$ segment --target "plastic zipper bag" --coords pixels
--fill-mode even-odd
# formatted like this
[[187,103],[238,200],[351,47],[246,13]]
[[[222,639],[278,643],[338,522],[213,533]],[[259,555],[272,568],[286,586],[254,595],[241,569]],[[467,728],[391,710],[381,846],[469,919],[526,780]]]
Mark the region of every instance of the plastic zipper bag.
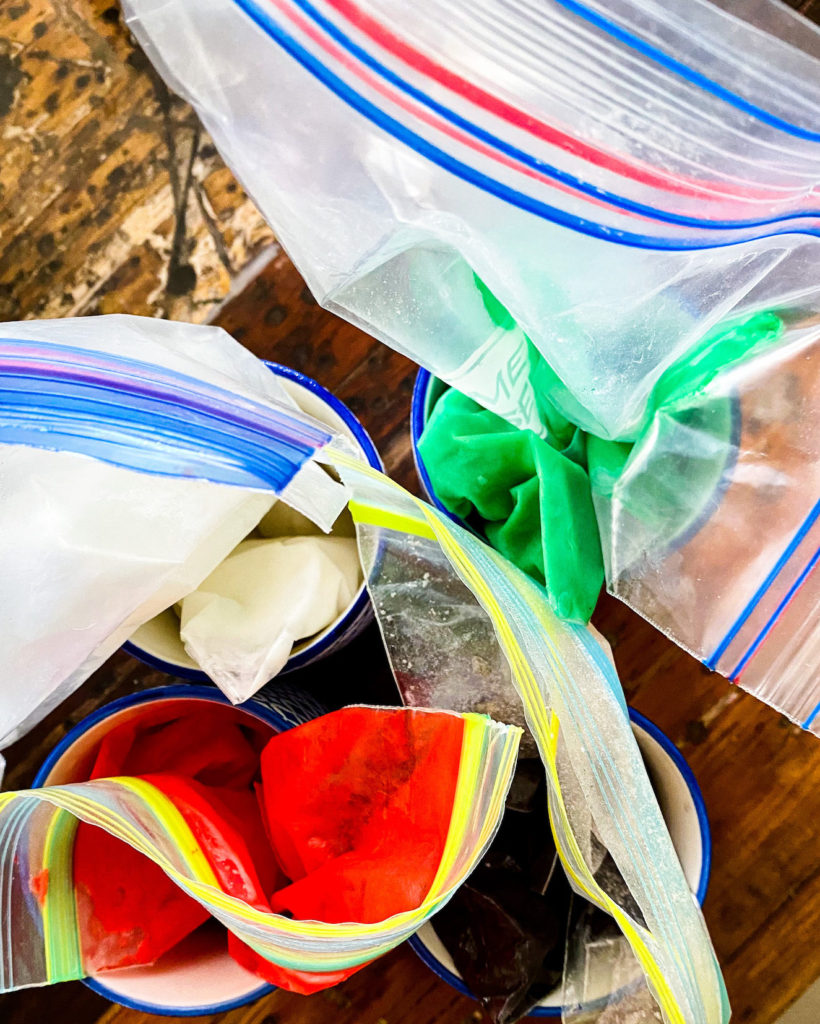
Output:
[[[0,796],[0,815],[8,830],[2,912],[12,926],[0,946],[4,989],[81,976],[85,969],[78,953],[68,872],[76,820],[98,825],[155,861],[178,885],[267,961],[289,970],[328,975],[368,961],[409,936],[462,881],[493,836],[513,769],[518,723],[526,723],[548,772],[551,820],[562,862],[576,890],[613,916],[629,942],[667,1021],[673,1024],[725,1024],[728,1014],[721,978],[699,909],[689,892],[628,723],[624,699],[612,665],[588,631],[556,619],[540,589],[484,545],[350,455],[335,441],[323,448],[323,460],[338,471],[351,492],[362,557],[395,672],[406,700],[463,713],[494,710],[512,729],[472,715],[475,745],[465,749],[463,799],[451,822],[450,853],[426,899],[415,909],[372,924],[321,924],[278,917],[220,890],[170,802],[149,784],[113,778]],[[259,430],[249,433],[250,398],[237,396],[233,410],[213,409],[223,428],[205,437],[193,429],[157,440],[153,418],[119,420],[112,436],[110,404],[84,405],[84,418],[59,419],[66,391],[57,389],[55,408],[41,407],[58,427],[52,434],[28,430],[26,443],[89,452],[102,440],[96,464],[112,456],[111,437],[119,463],[141,460],[140,475],[154,487],[159,479],[146,457],[157,447],[165,470],[188,471],[193,440],[199,466],[246,473],[269,495],[274,485],[269,458],[273,435],[262,426],[284,427],[277,408],[259,404]],[[49,880],[42,907],[29,884],[47,867]],[[620,873],[616,889],[599,869],[606,850]],[[309,435],[309,420],[295,414],[289,440]],[[141,367],[132,362],[119,397],[121,406]],[[79,353],[76,373],[84,373],[87,353]],[[242,438],[249,443],[238,460],[237,445]],[[257,449],[269,457],[254,460]]]
[[[666,8],[656,0],[618,0],[604,4],[597,0],[556,0],[561,6],[672,72],[680,74],[716,96],[722,95],[739,107],[746,105],[757,117],[801,140],[820,141],[820,124],[817,113],[820,91],[813,73],[815,57],[820,56],[820,34],[815,24],[792,17],[789,34],[777,35],[788,16],[774,3],[756,5],[748,0],[733,5],[731,14],[706,0],[694,0],[685,13]],[[746,20],[757,6],[757,22],[766,8],[770,13],[766,30]]]
[[[714,220],[715,203],[752,207],[788,202],[791,187],[798,190],[791,199],[805,198],[805,174],[816,183],[816,159],[797,150],[805,145],[764,122],[749,118],[739,99],[734,105],[681,74],[673,73],[662,58],[651,59],[641,46],[622,43],[616,26],[601,17],[584,20],[563,10],[561,5],[509,3],[427,5],[424,19],[412,19],[396,4],[359,5],[337,0],[328,5],[299,5],[317,24],[333,24],[333,39],[343,48],[414,99],[479,140],[545,174],[557,163],[603,188],[606,181],[640,189],[658,205],[692,202],[691,215]],[[738,39],[741,54],[756,40]],[[402,61],[418,73],[408,82]],[[503,80],[492,72],[500,62],[506,69]]]
[[135,628],[194,589],[266,514],[277,494],[328,529],[345,503],[344,490],[310,460],[331,435],[294,408],[264,365],[220,330],[133,317],[112,317],[10,324],[0,326],[0,470],[3,482],[0,516],[3,690],[0,696],[0,744],[11,743],[72,691],[130,636]]
[[[515,765],[519,730],[479,716],[413,710],[369,709],[369,715],[401,716],[406,720],[405,739],[410,754],[422,750],[426,716],[444,725],[458,717],[461,730],[452,785],[437,863],[426,865],[432,881],[421,899],[400,895],[407,908],[387,917],[359,923],[303,920],[270,911],[245,850],[226,848],[231,824],[230,807],[209,811],[206,786],[196,787],[178,775],[126,776],[0,795],[0,825],[6,840],[0,864],[4,882],[0,904],[8,927],[0,940],[0,991],[81,978],[94,969],[94,941],[99,939],[99,923],[89,930],[86,891],[76,898],[72,870],[76,835],[83,830],[92,841],[98,828],[156,864],[183,894],[228,928],[236,956],[256,967],[279,965],[278,981],[293,987],[325,988],[402,942],[442,905],[471,869],[495,834]],[[344,772],[326,777],[316,791],[319,797],[340,789],[337,811],[344,807]],[[308,800],[292,820],[285,811],[274,823],[281,833],[299,825],[299,814],[317,811]],[[299,728],[281,735],[291,752],[300,748]],[[101,909],[106,895],[104,879],[79,875],[96,887]],[[361,738],[354,726],[339,741],[355,745]],[[298,901],[291,887],[280,892],[285,903]],[[390,882],[382,879],[383,898],[389,902]],[[407,791],[408,773],[396,756]],[[343,709],[337,716],[355,717],[355,709]],[[81,866],[88,867],[90,854],[84,847]],[[299,756],[288,767],[298,777]],[[299,836],[287,841],[299,853]],[[425,764],[419,756],[418,769],[423,782]],[[316,733],[316,722],[301,728]],[[387,757],[384,769],[387,779],[391,766]],[[306,855],[320,856],[315,848]]]
[[[817,305],[817,206],[820,152],[813,85],[817,67],[817,31],[770,3],[744,4],[755,17],[749,25],[705,0],[697,0],[687,21],[652,0],[620,0],[612,6],[578,0],[486,0],[473,6],[431,4],[422,19],[395,1],[309,0],[127,0],[128,23],[169,82],[193,102],[225,156],[269,219],[320,302],[417,360],[446,382],[519,427],[543,432],[537,408],[544,397],[564,416],[598,437],[633,443],[641,434],[653,390],[665,373],[726,321],[745,312],[774,310],[788,322]],[[685,609],[702,596],[688,573],[682,598],[654,597],[647,591],[655,569],[624,571],[624,553],[646,541],[649,561],[660,558],[642,524],[632,539],[624,516],[611,532],[610,587],[709,664],[751,680],[766,660],[721,648],[778,556],[762,571],[746,550],[731,571],[711,627],[725,628],[711,643]],[[799,596],[766,633],[769,654],[782,676],[775,706],[787,707],[788,660],[797,674],[814,672],[808,627],[795,617],[813,595],[808,557],[760,624],[751,646],[799,577]],[[241,68],[222,44],[227,37],[244,53]],[[533,377],[534,353],[548,370],[547,381]],[[703,607],[717,608],[719,598],[703,594]],[[314,217],[317,194],[322,197],[322,223]],[[816,721],[801,704],[799,721]]]
[[717,359],[706,344],[698,359],[704,370],[699,386],[678,392],[674,378],[661,378],[643,435],[622,464],[592,468],[593,494],[601,530],[609,589],[706,663],[817,735],[820,698],[820,632],[816,611],[820,597],[815,569],[820,555],[820,515],[817,446],[820,435],[820,332],[814,318],[790,323],[770,314],[738,323],[734,353],[724,350]]
[[[813,226],[776,219],[741,236],[717,237],[722,228],[669,226],[665,234],[652,217],[633,211],[634,224],[597,217],[591,196],[582,208],[559,201],[553,179],[543,180],[544,149],[559,127],[587,167],[591,162],[572,125],[553,125],[543,92],[516,93],[514,47],[493,68],[496,91],[468,92],[463,79],[432,82],[425,51],[406,32],[406,14],[387,4],[376,11],[383,35],[377,43],[352,21],[360,9],[350,4],[309,5],[301,0],[213,0],[197,3],[132,0],[126,6],[130,26],[171,85],[193,102],[227,160],[274,227],[319,301],[419,361],[446,381],[520,426],[532,426],[533,393],[526,374],[526,338],[538,349],[562,381],[583,427],[615,438],[635,431],[651,388],[667,366],[764,285],[778,304],[817,294]],[[477,62],[470,34],[438,27],[435,40],[439,67],[454,53]],[[517,330],[498,332],[474,284],[475,273],[510,314]],[[721,104],[733,118],[742,114],[729,99],[700,88],[704,103]],[[807,177],[794,195],[811,192],[818,179],[818,161],[808,158]],[[403,47],[387,67],[378,67],[388,36]],[[485,7],[500,25],[517,4]],[[546,39],[547,29],[532,19],[528,42]],[[534,166],[509,150],[530,147]],[[799,140],[809,155],[819,150],[812,140]],[[317,194],[322,197],[322,221],[314,216]],[[633,183],[631,196],[652,201]],[[708,183],[712,169],[707,163],[700,178]],[[802,218],[817,208],[811,199]]]
[[[776,223],[779,212],[791,218],[817,211],[817,165],[795,153],[783,155],[775,144],[765,145],[753,132],[730,129],[698,107],[715,99],[696,84],[683,82],[696,94],[687,104],[664,95],[647,95],[657,62],[639,68],[619,67],[609,77],[603,74],[604,50],[612,48],[611,40],[600,31],[586,44],[587,53],[575,53],[575,43],[593,30],[575,17],[568,20],[559,7],[520,12],[515,5],[491,4],[487,9],[431,6],[421,21],[408,20],[390,3],[372,14],[344,0],[334,0],[328,12],[305,2],[294,5],[293,22],[323,30],[332,42],[328,58],[361,65],[360,74],[382,91],[391,87],[381,103],[393,99],[398,117],[414,128],[411,117],[444,122],[452,137],[465,139],[473,145],[473,159],[481,153],[494,157],[494,175],[503,177],[503,164],[519,167],[532,178],[549,178],[583,190],[594,199],[629,190],[623,201],[635,203],[650,217],[654,209],[667,215],[687,214],[691,223],[719,224],[734,219]],[[271,4],[246,2],[242,8],[281,41]],[[500,88],[487,70],[502,60],[508,73]],[[749,115],[722,101],[720,110],[736,110],[743,130],[748,131]],[[671,168],[684,160],[689,170],[673,174]],[[748,156],[748,178],[736,177]],[[279,5],[282,25],[287,28],[286,5]],[[401,61],[410,62],[413,74],[407,75]],[[720,140],[710,150],[710,132]],[[535,27],[537,46],[527,37]]]
[[[351,504],[374,605],[403,700],[429,706],[476,707],[528,725],[523,750],[534,742],[547,771],[550,816],[559,856],[575,890],[614,918],[632,948],[666,1022],[728,1021],[728,1006],[720,974],[699,909],[687,887],[630,728],[621,688],[610,660],[586,628],[556,618],[542,590],[479,539],[388,480],[329,451],[353,495]],[[566,992],[583,991],[583,956],[573,956],[567,964]],[[652,999],[635,1008],[635,1022],[655,1020]],[[601,872],[604,851],[608,852],[618,871]],[[613,943],[613,953],[622,958],[623,949]]]

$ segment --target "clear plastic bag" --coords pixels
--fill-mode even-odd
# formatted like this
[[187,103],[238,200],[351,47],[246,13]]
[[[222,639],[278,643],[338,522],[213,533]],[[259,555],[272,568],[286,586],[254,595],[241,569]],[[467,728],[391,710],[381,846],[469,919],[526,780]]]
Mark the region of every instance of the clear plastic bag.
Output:
[[[355,4],[240,0],[127,0],[128,23],[170,84],[193,102],[227,160],[274,227],[319,301],[420,362],[450,383],[523,427],[532,423],[525,338],[529,338],[563,382],[565,411],[596,433],[617,438],[635,431],[653,383],[669,364],[761,287],[779,304],[817,294],[815,227],[805,219],[817,205],[812,193],[820,175],[820,147],[809,139],[796,139],[797,157],[784,157],[770,144],[762,207],[772,206],[768,186],[807,200],[802,221],[778,220],[776,201],[768,223],[750,231],[667,223],[626,208],[598,215],[599,198],[567,196],[567,184],[543,178],[555,152],[555,132],[562,133],[572,153],[560,165],[567,171],[591,165],[579,117],[559,124],[550,93],[521,85],[513,45],[490,68],[467,27],[434,6],[411,34],[405,4],[370,4],[366,9],[384,28],[377,43],[352,21]],[[715,103],[727,114],[722,137],[734,140],[739,117],[754,135],[778,132],[789,145],[794,137],[701,87],[688,112],[707,134]],[[481,64],[482,96],[461,94],[452,79],[435,82],[420,61],[432,52],[440,66],[452,60],[466,72]],[[651,207],[656,176],[667,172],[670,159],[642,153],[638,178],[616,194]],[[498,331],[475,285],[475,274],[511,314],[516,330]],[[481,8],[503,30],[520,4],[494,3]],[[548,39],[548,30],[533,14],[519,47]],[[398,56],[382,71],[387,43],[402,46],[402,84],[395,83]],[[704,152],[700,188],[707,188],[721,167]],[[607,174],[626,177],[604,141]],[[590,26],[553,4],[548,15]],[[796,160],[806,173],[799,184],[788,180]],[[510,146],[528,150],[535,164],[522,163]],[[604,179],[576,174],[592,190]],[[730,146],[721,166],[738,163]],[[506,104],[488,112],[486,96]]]
[[[475,4],[433,2],[419,13],[398,0],[201,0],[125,0],[130,25],[168,81],[194,103],[223,153],[274,227],[320,301],[426,366],[437,376],[519,427],[541,430],[536,407],[541,397],[593,435],[630,442],[641,436],[651,393],[668,368],[697,347],[715,326],[744,311],[772,310],[791,323],[820,302],[817,271],[820,128],[817,119],[818,30],[769,0],[732,6],[694,0],[685,17],[655,0],[550,0],[483,0]],[[772,545],[758,557],[743,551],[718,587],[670,556],[664,565],[645,521],[634,529],[621,510],[610,527],[601,503],[612,589],[685,646],[732,676],[741,671],[755,691],[802,722],[817,722],[814,706],[787,694],[810,692],[816,642],[803,614],[812,604],[811,553],[777,584],[740,623],[745,607],[795,537],[810,542],[790,520],[765,533]],[[530,377],[536,353],[551,370],[550,392],[536,395]],[[675,491],[675,465],[661,459],[649,472]],[[807,488],[796,481],[785,488],[808,523]],[[766,469],[758,469],[750,508],[766,502]],[[758,631],[731,660],[755,622]],[[768,623],[783,600],[777,631]],[[646,548],[643,571],[632,562]],[[711,542],[708,528],[693,543]]]
[[440,867],[429,893],[418,906],[378,922],[335,924],[292,919],[252,905],[224,891],[202,847],[173,801],[157,786],[142,778],[121,777],[0,795],[0,825],[7,839],[0,860],[5,882],[0,897],[3,919],[10,925],[0,938],[0,991],[82,978],[87,975],[78,933],[72,871],[72,849],[79,821],[96,825],[150,858],[183,890],[263,958],[290,969],[323,975],[364,963],[387,952],[408,937],[443,904],[475,865],[496,832],[515,765],[519,730],[478,715],[465,715],[463,746],[450,823]]
[[686,394],[659,407],[615,482],[602,479],[593,491],[602,536],[609,589],[707,664],[820,736],[820,629],[816,612],[820,595],[814,570],[820,557],[820,474],[817,451],[820,428],[820,329],[811,317],[792,323],[775,343],[720,371],[693,394]]
[[[614,917],[637,958],[665,1021],[690,1024],[728,1021],[728,1007],[720,974],[698,906],[685,882],[629,724],[623,695],[614,668],[600,645],[585,627],[557,619],[541,589],[476,537],[376,473],[327,450],[354,495],[351,504],[375,609],[403,698],[425,704],[467,706],[524,721],[547,769],[550,817],[559,855],[575,891]],[[568,961],[567,992],[583,993],[584,956],[572,955]],[[632,1007],[634,1024],[656,1020],[653,1000]],[[607,850],[618,869],[607,876],[598,870]],[[610,954],[623,961],[624,947],[614,942]]]
[[820,98],[813,57],[820,57],[820,33],[814,24],[784,12],[778,3],[756,4],[747,0],[732,5],[731,14],[708,0],[693,0],[684,14],[655,0],[556,0],[563,7],[652,59],[740,110],[746,109],[760,120],[798,139],[820,142],[820,124],[816,107]]
[[5,745],[27,730],[89,676],[141,624],[194,589],[267,513],[276,494],[329,528],[346,501],[343,489],[310,460],[331,435],[280,398],[280,387],[265,366],[221,330],[134,317],[116,316],[0,325],[0,525],[3,689],[0,695],[0,744]]
[[[664,55],[645,48],[605,17],[576,4],[529,4],[525,3],[429,4],[422,19],[415,19],[391,0],[362,7],[346,0],[333,0],[318,7],[304,2],[299,7],[321,26],[333,23],[334,43],[417,103],[483,142],[527,163],[530,170],[547,172],[557,163],[598,187],[635,189],[658,206],[692,203],[689,213],[708,222],[724,204],[724,218],[733,207],[774,205],[803,198],[817,180],[817,158],[811,147],[767,122],[764,111],[750,119],[743,97],[710,92],[711,80],[674,73]],[[711,9],[724,36],[734,29],[734,47],[725,48],[733,62],[759,44],[760,33]],[[676,16],[668,11],[653,20],[663,30]],[[697,43],[683,41],[679,49],[683,60]],[[622,4],[638,15],[643,4]],[[792,74],[792,92],[802,79]],[[495,72],[500,63],[505,68],[502,80]],[[715,46],[713,37],[705,36],[705,46]]]
[[[190,537],[188,489],[201,501],[203,534],[192,537],[213,555],[215,525],[236,530],[244,501],[270,498],[316,452],[341,475],[352,499],[363,561],[398,680],[408,698],[450,709],[492,712],[514,724],[504,727],[471,715],[474,743],[463,749],[464,788],[451,824],[455,837],[432,891],[418,909],[372,925],[325,925],[276,917],[219,892],[168,805],[146,786],[123,778],[0,796],[0,820],[10,829],[5,866],[12,884],[2,890],[2,916],[13,924],[0,949],[4,988],[82,976],[85,969],[74,940],[69,856],[76,819],[98,824],[146,854],[238,936],[275,964],[320,973],[365,962],[411,935],[466,876],[492,837],[512,773],[518,741],[517,721],[525,722],[546,766],[550,789],[550,812],[562,861],[576,889],[613,916],[630,943],[669,1024],[726,1024],[727,1013],[721,978],[699,910],[686,884],[629,725],[624,700],[613,667],[588,631],[557,620],[540,589],[488,548],[360,461],[303,416],[257,396],[247,382],[236,394],[157,364],[109,354],[90,344],[58,345],[56,325],[36,325],[49,341],[7,338],[0,347],[0,386],[5,391],[0,439],[10,430],[15,443],[4,449],[20,480],[47,494],[50,483],[30,474],[33,459],[61,460],[77,494],[63,487],[60,510],[41,499],[38,507],[70,525],[86,548],[64,543],[52,524],[47,551],[34,562],[24,544],[3,554],[12,571],[10,597],[29,610],[19,566],[42,565],[49,575],[28,590],[48,607],[42,617],[27,677],[37,684],[26,700],[54,702],[117,642],[122,619],[142,615],[161,585],[165,602],[185,571],[204,574],[205,554],[176,553],[181,528]],[[86,494],[92,467],[111,490],[114,473],[128,478],[131,490],[109,492],[135,508],[133,521]],[[2,506],[8,524],[24,542],[33,516],[15,486]],[[131,539],[140,532],[173,549],[144,567]],[[595,874],[602,850],[609,850],[621,875],[615,889]],[[80,666],[80,647],[65,644],[66,633],[91,613],[83,641],[90,654]],[[231,496],[219,523],[208,518],[211,487]],[[96,564],[104,550],[110,557],[92,579],[75,580],[78,565]],[[85,321],[64,323],[65,340],[81,341]],[[151,335],[155,322],[125,320],[115,324]],[[220,331],[210,339],[230,357],[235,348]],[[26,645],[12,636],[5,648],[20,660]],[[192,338],[200,329],[167,325],[162,329]],[[43,905],[33,896],[32,887],[47,878]],[[54,575],[55,549],[67,557]],[[14,621],[25,630],[32,626],[24,615]],[[28,873],[11,869],[18,861],[29,866]]]

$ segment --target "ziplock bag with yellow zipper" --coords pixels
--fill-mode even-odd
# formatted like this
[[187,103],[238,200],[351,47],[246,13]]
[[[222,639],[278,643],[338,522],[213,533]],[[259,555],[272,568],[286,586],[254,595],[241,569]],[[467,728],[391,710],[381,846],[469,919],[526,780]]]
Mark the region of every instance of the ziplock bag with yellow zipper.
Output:
[[[728,1014],[722,981],[700,912],[689,892],[628,723],[623,696],[613,667],[587,631],[556,619],[539,588],[472,537],[348,453],[338,438],[317,435],[310,419],[293,410],[285,417],[266,396],[263,376],[253,386],[250,362],[241,389],[175,376],[163,367],[87,348],[70,351],[51,341],[5,340],[1,381],[7,397],[0,429],[0,452],[34,464],[44,451],[77,467],[88,464],[117,470],[104,485],[112,495],[126,483],[134,502],[165,477],[197,496],[203,516],[213,494],[270,496],[281,483],[281,464],[310,449],[343,478],[358,531],[363,564],[399,685],[411,677],[427,682],[428,705],[464,712],[480,698],[505,709],[506,727],[476,715],[459,807],[451,822],[452,857],[422,904],[411,912],[368,925],[294,921],[253,907],[219,890],[174,822],[173,806],[124,778],[0,795],[0,825],[7,837],[1,913],[14,924],[0,940],[5,989],[81,976],[84,969],[71,940],[70,850],[74,820],[95,823],[156,861],[176,883],[264,958],[294,970],[323,974],[364,963],[397,944],[428,918],[468,873],[494,834],[513,767],[517,720],[527,725],[548,771],[551,819],[562,861],[575,889],[613,915],[634,952],[666,1020],[675,1024],[725,1024]],[[41,563],[47,567],[61,554],[62,534],[55,528],[41,536]],[[225,346],[222,333],[188,327],[199,336],[198,357],[208,366],[207,348]],[[45,902],[31,898],[30,880],[49,868]],[[95,615],[103,610],[109,594],[101,589],[84,596]],[[76,595],[66,587],[53,593],[55,611],[70,606]],[[617,887],[599,869],[606,850],[618,869]],[[40,639],[56,658],[57,634],[45,628]],[[464,662],[469,659],[482,689],[465,684]],[[77,666],[64,659],[52,671],[76,676]],[[30,415],[36,370],[37,421]],[[4,647],[20,645],[14,635],[4,638]],[[128,321],[99,321],[125,330]],[[128,588],[128,573],[121,573],[118,586]],[[88,387],[92,363],[96,385]],[[186,432],[170,429],[183,420]],[[188,507],[171,500],[179,513]]]

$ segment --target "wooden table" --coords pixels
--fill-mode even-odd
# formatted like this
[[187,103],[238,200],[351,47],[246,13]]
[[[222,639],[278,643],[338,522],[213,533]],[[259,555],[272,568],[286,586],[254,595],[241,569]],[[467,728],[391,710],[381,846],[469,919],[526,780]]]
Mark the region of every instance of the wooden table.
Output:
[[[189,108],[171,95],[129,39],[113,0],[0,0],[0,320],[124,311],[220,324],[255,353],[304,370],[347,401],[374,437],[390,472],[406,486],[416,488],[407,420],[415,366],[316,305],[264,221],[223,164]],[[691,763],[706,797],[714,840],[712,879],[705,912],[738,1023],[769,1024],[820,975],[820,840],[820,743],[692,659],[618,602],[604,597],[593,620],[611,642],[629,701],[669,734]],[[306,999],[279,991],[251,1006],[207,1019],[233,1024],[462,1024],[483,1019],[475,1005],[440,982],[404,947],[365,969],[339,988]],[[26,786],[48,750],[91,709],[109,699],[168,679],[119,653],[25,739],[8,751],[7,789]],[[74,1024],[137,1024],[145,1015],[108,1004],[78,983],[0,996],[2,1024],[33,1024],[58,1015]],[[349,649],[305,676],[309,688],[333,703],[349,663],[365,667],[359,689],[349,699],[389,698],[392,686],[376,632],[373,628]],[[820,22],[820,0],[811,0],[802,9]]]

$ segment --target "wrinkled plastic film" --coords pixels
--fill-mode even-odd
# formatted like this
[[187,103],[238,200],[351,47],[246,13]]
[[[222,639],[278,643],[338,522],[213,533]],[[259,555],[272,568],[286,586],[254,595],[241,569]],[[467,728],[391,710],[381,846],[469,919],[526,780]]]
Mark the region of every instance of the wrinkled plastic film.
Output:
[[[71,334],[51,324],[53,340],[31,343],[20,337],[5,337],[0,348],[0,383],[3,393],[2,442],[87,455],[131,469],[168,476],[188,476],[222,484],[273,489],[277,493],[288,485],[315,450],[330,439],[328,431],[308,425],[298,414],[210,385],[205,381],[127,356],[99,354],[71,343]],[[329,480],[327,490],[338,490]]]
[[[509,666],[481,609],[464,583],[453,574],[444,552],[425,538],[362,528],[358,532],[363,564],[370,567],[370,589],[376,604],[379,623],[403,703],[407,706],[444,707],[457,711],[473,710],[527,728],[523,712],[511,678]],[[532,737],[527,732],[522,739],[522,755],[531,757],[537,752]],[[456,637],[458,642],[441,643],[444,638]]]
[[661,1024],[662,1018],[659,1006],[653,998],[633,953],[614,922],[602,920],[602,911],[575,898],[573,903],[568,934],[562,994],[562,1020],[567,1024],[656,1024]]
[[[664,369],[755,292],[766,288],[772,302],[801,292],[805,303],[816,300],[815,239],[809,234],[773,234],[793,229],[786,223],[756,230],[757,241],[717,240],[714,230],[670,228],[668,239],[655,221],[599,219],[593,199],[565,198],[565,184],[542,181],[529,165],[457,126],[447,116],[467,102],[482,128],[501,115],[474,114],[479,102],[460,96],[457,103],[419,70],[408,84],[430,90],[447,111],[436,111],[377,72],[359,53],[340,49],[339,30],[370,52],[376,44],[330,4],[309,12],[305,4],[211,0],[198,4],[133,0],[126,5],[133,30],[170,82],[193,102],[226,158],[272,224],[320,302],[368,330],[517,425],[528,425],[533,401],[525,352],[527,337],[555,371],[564,388],[562,409],[602,436],[625,436],[638,427],[650,388]],[[530,135],[534,119],[547,124],[548,113],[531,106],[538,91],[524,95],[512,85],[503,97],[524,119],[504,131]],[[474,274],[510,313],[512,327],[504,331],[481,309]],[[384,26],[421,54],[422,42],[402,37],[403,21],[388,7],[378,13]],[[439,66],[457,44],[446,28],[436,33]],[[808,191],[818,182],[817,166],[809,161]],[[325,214],[320,225],[312,213],[321,194]],[[244,53],[241,68],[231,56],[237,47]],[[236,41],[229,54],[222,44],[226,37]],[[470,33],[458,44],[470,53]],[[505,6],[490,7],[501,21]],[[301,150],[311,153],[308,174]],[[533,26],[528,40],[546,31]]]
[[718,373],[704,388],[658,410],[615,484],[592,485],[604,549],[609,589],[703,661],[805,727],[816,731],[820,670],[820,636],[817,625],[818,582],[815,571],[820,547],[820,478],[817,455],[820,399],[820,330],[811,322],[791,324],[776,345]]
[[6,990],[85,977],[77,930],[71,869],[71,851],[77,820],[94,823],[146,855],[225,926],[272,962],[296,969],[321,973],[363,963],[390,950],[414,932],[450,895],[470,871],[496,832],[515,765],[519,731],[481,716],[467,714],[459,772],[450,827],[439,871],[430,891],[419,907],[374,924],[332,924],[294,920],[259,910],[220,890],[207,860],[174,804],[152,784],[138,779],[121,778],[0,795],[0,823],[6,851],[1,862],[3,919],[12,926],[0,936],[0,989]]
[[[621,0],[604,4],[597,0],[557,0],[566,10],[599,27],[607,34],[662,67],[677,69],[709,94],[723,98],[726,103],[742,110],[745,104],[762,121],[798,138],[816,136],[819,128],[816,105],[819,95],[813,75],[814,63],[808,53],[820,56],[819,34],[814,24],[779,14],[778,4],[756,4],[748,0],[732,6],[731,14],[707,0],[694,0],[684,16],[652,0]],[[810,79],[809,93],[799,91],[801,76]]]
[[[0,327],[0,467],[4,482],[0,526],[4,553],[0,603],[4,609],[2,670],[6,683],[0,704],[0,745],[14,741],[68,695],[143,623],[194,589],[258,523],[280,491],[322,523],[333,522],[346,500],[344,489],[311,460],[330,432],[294,409],[267,367],[220,330],[134,317],[117,316],[58,321],[32,321]],[[311,467],[308,502],[294,498],[293,482],[303,467]]]
[[[678,73],[652,39],[659,32],[673,37],[666,48],[695,62],[716,47],[736,90],[744,74],[762,81],[768,104],[780,85],[767,62],[768,77],[752,64],[756,51],[769,47],[787,66],[786,106],[813,109],[799,89],[811,72],[800,74],[801,60],[811,69],[814,63],[794,48],[704,3],[699,6],[715,24],[681,34],[674,15],[643,2],[618,5],[644,28],[635,35],[617,22],[622,10],[603,15],[592,6],[568,1],[545,5],[503,3],[430,5],[420,23],[390,0],[365,6],[345,0],[270,2],[238,0],[242,9],[298,59],[292,44],[297,36],[312,44],[305,48],[328,68],[347,69],[346,82],[369,81],[374,102],[386,109],[392,96],[404,93],[397,119],[409,123],[417,107],[484,143],[525,164],[531,171],[583,190],[596,200],[625,190],[635,202],[651,193],[659,214],[690,211],[695,221],[719,223],[746,209],[746,217],[764,217],[813,207],[800,173],[816,182],[816,155],[810,146],[767,120],[767,111],[755,107],[747,95],[737,96],[695,69],[692,75]],[[491,70],[500,63],[506,72],[502,81]],[[719,48],[713,40],[729,38],[732,44]],[[150,17],[151,9],[141,6],[138,14]],[[690,203],[699,194],[701,205]]]
[[[688,889],[631,731],[616,674],[597,641],[585,630],[557,620],[540,590],[485,545],[397,487],[355,466],[336,461],[355,497],[351,506],[360,534],[362,553],[376,609],[400,687],[435,702],[440,698],[434,681],[421,675],[432,668],[428,650],[433,634],[442,658],[464,659],[467,652],[477,651],[477,666],[494,664],[487,652],[496,644],[509,664],[510,676],[501,675],[491,696],[478,687],[477,700],[510,701],[506,678],[512,681],[547,770],[551,820],[562,862],[576,890],[616,918],[638,959],[668,1022],[719,1022],[729,1019],[721,978],[700,912]],[[600,844],[610,852],[623,881],[608,893],[594,876],[600,865]],[[442,697],[449,696],[455,681],[444,677]],[[624,883],[632,901],[622,906]],[[454,572],[467,589],[453,587]],[[445,552],[450,568],[442,564],[440,551]],[[471,692],[465,688],[461,699],[469,701]]]
[[194,480],[150,477],[78,455],[12,446],[0,447],[0,465],[6,489],[0,511],[0,533],[5,551],[0,600],[4,610],[2,660],[4,684],[0,702],[0,742],[4,746],[27,731],[75,689],[124,642],[138,626],[194,589],[257,523],[271,505],[272,497]]
[[[56,401],[69,384],[92,386],[108,382],[121,387],[130,382],[134,387],[134,394],[180,402],[183,431],[191,432],[189,416],[204,403],[210,411],[220,408],[238,424],[242,413],[259,429],[272,431],[272,447],[276,448],[276,430],[279,423],[279,449],[286,433],[291,436],[291,458],[304,459],[298,448],[298,440],[310,451],[329,437],[326,427],[300,412],[275,373],[218,327],[185,325],[160,319],[148,325],[144,318],[121,315],[89,318],[70,318],[60,321],[30,321],[0,325],[3,376],[11,375],[13,364],[18,370],[9,392],[23,387],[26,373],[39,383],[34,393],[43,394],[43,387],[51,385]],[[314,466],[303,462],[302,471],[286,481],[280,497],[327,531],[345,505],[344,492]],[[137,467],[164,472],[160,460]],[[213,482],[233,482],[218,475],[218,467],[212,467]],[[31,410],[35,423],[45,415],[45,409]],[[162,411],[159,405],[146,407],[155,416]]]

